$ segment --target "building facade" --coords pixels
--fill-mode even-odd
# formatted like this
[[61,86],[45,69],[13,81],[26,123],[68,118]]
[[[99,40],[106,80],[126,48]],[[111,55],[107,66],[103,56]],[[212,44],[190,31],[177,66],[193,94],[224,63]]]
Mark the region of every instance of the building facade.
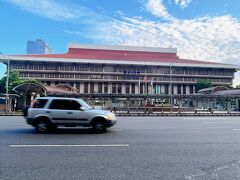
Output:
[[10,60],[10,70],[18,71],[21,78],[26,79],[35,79],[47,85],[54,86],[58,84],[67,84],[79,90],[79,93],[94,93],[117,94],[194,94],[197,80],[210,80],[214,86],[230,86],[234,77],[234,73],[240,68],[232,65],[216,63],[201,61],[197,61],[178,58],[176,49],[172,48],[149,48],[137,47],[115,46],[93,45],[88,45],[70,44],[67,54],[43,54],[25,55],[7,56]]
[[51,51],[47,44],[48,43],[43,40],[39,39],[38,39],[34,41],[27,41],[27,54],[48,54],[52,53],[49,51]]

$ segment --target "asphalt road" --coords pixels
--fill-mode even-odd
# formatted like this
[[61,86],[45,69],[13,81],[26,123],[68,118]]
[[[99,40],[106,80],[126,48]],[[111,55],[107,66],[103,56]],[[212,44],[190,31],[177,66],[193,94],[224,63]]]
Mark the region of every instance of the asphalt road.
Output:
[[66,180],[71,179],[144,179],[158,179],[169,180],[173,179],[200,180],[215,180],[219,179],[234,180],[240,179],[240,117],[123,117],[119,118],[118,124],[110,129],[106,134],[94,134],[90,129],[59,129],[48,134],[37,134],[32,127],[27,125],[22,117],[0,117],[0,179],[9,180],[26,180],[37,179],[41,180],[50,179]]

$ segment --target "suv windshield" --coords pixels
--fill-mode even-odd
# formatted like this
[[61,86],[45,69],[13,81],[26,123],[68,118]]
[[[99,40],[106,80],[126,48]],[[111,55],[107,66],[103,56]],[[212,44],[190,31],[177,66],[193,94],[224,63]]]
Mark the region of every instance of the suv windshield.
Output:
[[84,101],[80,99],[80,101],[81,105],[87,109],[94,109],[90,106]]

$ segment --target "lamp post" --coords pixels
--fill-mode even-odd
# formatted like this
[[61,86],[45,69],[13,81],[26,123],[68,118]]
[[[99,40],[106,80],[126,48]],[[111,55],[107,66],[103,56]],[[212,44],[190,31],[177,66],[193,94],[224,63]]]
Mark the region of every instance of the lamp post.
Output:
[[10,60],[7,58],[6,57],[1,51],[0,53],[4,58],[7,62],[7,70],[6,85],[6,93],[5,97],[6,95],[5,104],[5,110],[7,113],[9,109],[8,108],[9,91],[9,68],[10,70],[9,63],[10,65]]
[[[170,63],[170,102],[171,108],[169,109],[171,109],[170,111],[172,114],[173,110],[173,92],[174,94],[173,90],[172,75],[172,66],[174,65],[175,61],[171,62]],[[179,58],[179,56],[177,56],[176,59],[177,61]]]
[[170,112],[172,113],[173,109],[172,108],[173,102],[172,104],[173,99],[172,90],[172,68],[173,62],[171,62],[170,65],[170,107],[171,105],[170,110],[171,108]]

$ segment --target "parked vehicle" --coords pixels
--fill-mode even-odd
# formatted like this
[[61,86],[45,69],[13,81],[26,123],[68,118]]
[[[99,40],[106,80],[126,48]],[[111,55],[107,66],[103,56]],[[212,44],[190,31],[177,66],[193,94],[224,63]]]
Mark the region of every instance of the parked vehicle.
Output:
[[100,110],[94,109],[81,99],[77,98],[53,97],[39,97],[34,100],[29,108],[26,109],[24,113],[27,123],[35,127],[37,132],[45,132],[51,129],[59,126],[72,127],[79,126],[88,127],[92,127],[96,132],[101,133],[105,132],[107,128],[113,126],[117,122],[115,114],[109,111]]

